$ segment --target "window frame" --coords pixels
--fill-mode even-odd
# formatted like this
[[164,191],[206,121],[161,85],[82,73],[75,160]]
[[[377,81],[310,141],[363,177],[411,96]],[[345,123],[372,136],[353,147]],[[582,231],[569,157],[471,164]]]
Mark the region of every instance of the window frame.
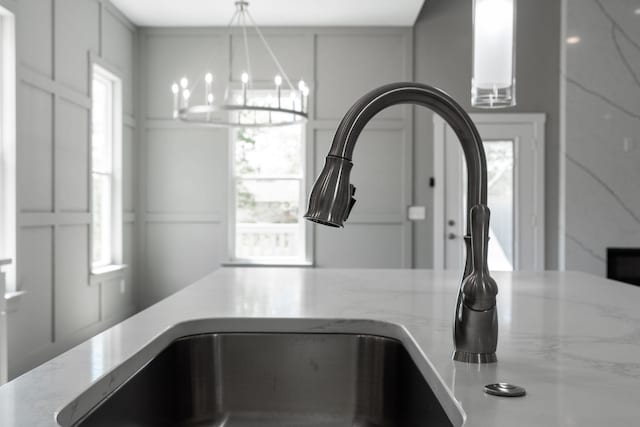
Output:
[[10,299],[24,293],[18,290],[17,277],[17,236],[17,215],[16,164],[16,112],[17,108],[16,99],[16,36],[15,15],[11,10],[0,6],[0,148],[0,260],[2,260],[2,269],[5,273],[6,287],[4,296],[0,292],[0,297]]
[[[250,265],[289,266],[310,266],[310,241],[311,237],[310,229],[302,217],[306,207],[308,170],[306,141],[307,137],[307,126],[302,123],[294,125],[299,127],[301,143],[300,155],[301,171],[298,176],[287,175],[269,176],[247,176],[241,177],[236,174],[235,163],[238,127],[229,129],[229,154],[228,165],[229,169],[228,206],[228,237],[227,241],[228,261],[224,265],[234,266]],[[237,182],[242,179],[257,181],[299,181],[299,196],[300,216],[298,224],[298,231],[301,237],[301,252],[300,256],[284,257],[260,257],[242,258],[236,257],[236,190]],[[283,97],[288,96],[283,90]]]
[[[90,90],[91,94],[90,129],[89,137],[90,141],[89,163],[90,215],[91,219],[90,228],[90,240],[88,258],[89,265],[92,277],[115,272],[126,267],[123,263],[123,149],[123,94],[122,79],[117,71],[97,58],[92,58],[91,65]],[[111,159],[111,166],[108,171],[95,171],[93,163],[93,132],[94,122],[93,85],[96,78],[108,83],[110,90],[109,103],[108,108],[111,112],[111,119],[109,125],[110,149],[108,154]],[[94,187],[93,178],[96,173],[110,175],[110,189],[109,224],[110,254],[108,263],[94,263],[93,256],[95,214],[93,204]]]

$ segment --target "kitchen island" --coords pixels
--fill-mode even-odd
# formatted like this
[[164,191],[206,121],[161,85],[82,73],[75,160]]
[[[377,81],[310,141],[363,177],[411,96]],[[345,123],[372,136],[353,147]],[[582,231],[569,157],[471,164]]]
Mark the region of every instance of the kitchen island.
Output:
[[[525,273],[493,273],[500,289],[498,297],[499,325],[498,363],[483,365],[466,364],[452,361],[452,321],[460,273],[455,271],[403,270],[344,270],[269,268],[223,268],[7,384],[0,388],[0,426],[57,426],[57,414],[65,407],[64,418],[69,420],[91,407],[90,401],[107,395],[126,380],[126,376],[113,374],[114,370],[134,372],[177,337],[202,332],[203,327],[209,332],[354,332],[380,334],[400,328],[410,337],[438,376],[431,381],[435,392],[449,396],[465,426],[640,426],[640,309],[640,288],[580,273],[566,272]],[[510,382],[527,388],[527,395],[520,398],[495,397],[483,393],[483,385],[496,382]]]

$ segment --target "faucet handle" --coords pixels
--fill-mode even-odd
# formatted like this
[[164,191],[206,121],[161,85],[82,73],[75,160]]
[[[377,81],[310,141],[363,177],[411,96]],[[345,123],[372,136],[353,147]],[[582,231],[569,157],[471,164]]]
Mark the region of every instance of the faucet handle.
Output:
[[489,207],[483,204],[479,204],[472,207],[469,212],[471,229],[470,232],[471,236],[472,260],[473,269],[482,274],[488,273],[488,248],[490,224],[490,211]]
[[462,282],[457,302],[454,324],[454,336],[455,350],[453,356],[454,360],[469,363],[493,363],[497,361],[496,353],[498,337],[498,325],[496,299],[498,288],[496,282],[491,278],[487,266],[487,255],[490,212],[488,206],[480,204],[473,207],[470,211],[472,271]]

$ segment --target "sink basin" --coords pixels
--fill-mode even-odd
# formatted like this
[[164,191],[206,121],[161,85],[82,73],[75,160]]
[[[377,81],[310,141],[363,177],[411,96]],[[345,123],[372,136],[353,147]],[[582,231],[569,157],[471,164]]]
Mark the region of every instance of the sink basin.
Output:
[[401,342],[394,339],[372,335],[341,333],[221,333],[187,336],[174,341],[121,385],[73,423],[77,426],[132,426],[295,427],[372,427],[453,426],[437,397]]

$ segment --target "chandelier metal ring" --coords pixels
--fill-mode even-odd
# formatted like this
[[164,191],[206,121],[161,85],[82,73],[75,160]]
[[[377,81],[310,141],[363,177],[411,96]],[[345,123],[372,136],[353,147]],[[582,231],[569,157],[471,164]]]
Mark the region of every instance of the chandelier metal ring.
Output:
[[[228,126],[253,128],[286,126],[294,124],[304,123],[308,118],[307,114],[298,110],[283,108],[276,109],[269,107],[245,105],[236,105],[227,104],[223,105],[198,105],[180,109],[178,111],[178,117],[181,121],[196,124],[214,127],[224,127]],[[217,121],[212,114],[225,112],[232,113],[240,113],[249,111],[269,113],[290,116],[289,120],[283,121],[273,121],[255,123],[240,120],[227,122]]]

